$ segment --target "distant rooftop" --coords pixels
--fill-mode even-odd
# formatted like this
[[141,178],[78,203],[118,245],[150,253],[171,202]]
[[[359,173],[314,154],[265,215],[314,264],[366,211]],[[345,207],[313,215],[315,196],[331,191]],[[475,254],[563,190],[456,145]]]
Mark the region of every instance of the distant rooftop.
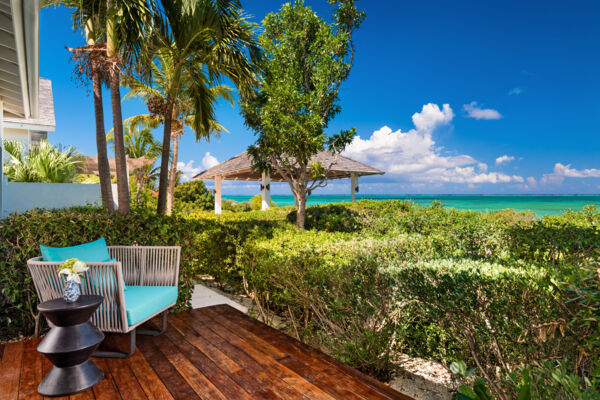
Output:
[[11,114],[5,113],[5,122],[45,126],[55,128],[56,125],[55,118],[53,96],[51,79],[39,78],[39,110],[37,118],[22,118],[15,116],[8,116]]
[[[247,151],[240,154],[195,176],[194,180],[211,180],[218,176],[222,176],[226,180],[238,180],[257,181],[261,180],[261,173],[257,172],[252,169],[252,161]],[[328,179],[336,179],[347,178],[354,174],[358,176],[373,175],[379,175],[384,174],[384,172],[362,163],[340,155],[335,155],[328,151],[322,151],[315,155],[310,162],[320,162],[325,169],[329,169]],[[275,171],[271,171],[271,181],[286,181]]]

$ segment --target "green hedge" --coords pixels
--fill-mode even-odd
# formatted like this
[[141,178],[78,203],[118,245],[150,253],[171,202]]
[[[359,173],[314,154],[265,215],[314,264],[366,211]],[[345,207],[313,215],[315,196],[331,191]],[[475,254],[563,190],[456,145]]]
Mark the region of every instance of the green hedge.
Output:
[[116,214],[110,216],[104,210],[95,208],[77,208],[66,210],[40,211],[35,210],[24,214],[15,214],[0,222],[0,340],[4,340],[24,335],[34,334],[37,298],[26,264],[27,259],[40,255],[39,244],[59,247],[74,245],[104,237],[109,245],[178,245],[182,247],[180,271],[178,309],[190,307],[193,280],[204,274],[211,274],[224,281],[228,270],[226,266],[235,262],[235,250],[240,241],[252,234],[267,235],[286,217],[277,214],[251,213],[230,215],[217,217],[209,213],[198,213],[191,217],[157,215],[151,211],[135,210],[126,217]]
[[10,217],[0,223],[0,308],[1,339],[33,334],[36,297],[24,262],[39,253],[39,244],[66,246],[105,237],[109,244],[182,245],[179,309],[189,306],[193,281],[210,274],[216,281],[253,297],[266,318],[277,312],[292,321],[288,333],[319,347],[351,365],[380,378],[387,378],[393,370],[396,355],[401,352],[447,362],[464,359],[470,367],[477,365],[490,380],[501,380],[500,371],[562,359],[562,367],[581,378],[600,375],[598,329],[597,271],[589,264],[600,259],[600,215],[594,207],[553,217],[536,218],[533,214],[506,210],[486,214],[442,208],[438,203],[426,208],[404,201],[364,201],[307,208],[307,231],[295,229],[293,207],[279,207],[266,212],[226,213],[220,216],[204,212],[168,217],[137,209],[128,216],[110,216],[100,209],[37,211]]
[[289,332],[331,352],[344,361],[370,374],[384,378],[390,373],[394,354],[405,353],[417,356],[442,360],[473,360],[474,356],[486,367],[492,368],[503,363],[512,365],[577,353],[574,338],[548,337],[541,342],[539,326],[564,317],[565,293],[557,290],[555,283],[567,278],[573,272],[571,267],[554,268],[531,263],[508,266],[470,259],[437,259],[429,236],[401,234],[391,237],[359,237],[347,233],[301,232],[280,232],[270,239],[247,242],[238,261],[247,286],[263,309],[270,308],[296,320]]

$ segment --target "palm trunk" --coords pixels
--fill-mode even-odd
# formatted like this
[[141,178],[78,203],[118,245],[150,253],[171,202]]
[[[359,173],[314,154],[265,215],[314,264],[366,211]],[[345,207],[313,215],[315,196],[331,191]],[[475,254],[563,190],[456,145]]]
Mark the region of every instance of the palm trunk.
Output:
[[157,214],[165,214],[168,186],[169,161],[171,137],[172,115],[174,101],[171,96],[167,96],[167,100],[164,121],[163,145],[162,149],[160,175],[159,180],[159,189],[157,209]]
[[118,194],[118,212],[124,215],[129,214],[129,192],[127,171],[123,131],[120,89],[120,73],[117,65],[111,70],[110,77],[111,101],[112,105],[113,117],[114,141],[115,145],[115,158]]
[[108,0],[106,5],[108,13],[106,38],[107,48],[107,58],[115,63],[110,72],[110,82],[111,98],[113,117],[113,123],[115,150],[115,161],[117,181],[118,197],[118,212],[124,215],[128,214],[130,206],[129,201],[129,191],[127,171],[124,142],[121,106],[120,85],[119,55],[117,50],[116,25],[112,1]]
[[110,170],[107,153],[107,145],[105,132],[102,93],[102,85],[100,73],[95,67],[92,77],[96,129],[96,139],[98,158],[98,171],[100,182],[101,195],[104,208],[106,208],[111,214],[114,210]]
[[[112,194],[111,177],[107,151],[107,146],[105,130],[102,93],[102,78],[99,65],[92,61],[92,81],[96,130],[96,139],[98,159],[98,171],[103,207],[107,209],[110,215],[114,210],[114,204]],[[92,19],[87,19],[85,28],[86,41],[88,45],[96,45],[96,37]]]
[[176,180],[177,168],[179,136],[178,134],[172,135],[173,145],[173,150],[170,171],[170,175],[168,184],[167,203],[167,214],[171,214],[173,206],[174,198],[174,192]]

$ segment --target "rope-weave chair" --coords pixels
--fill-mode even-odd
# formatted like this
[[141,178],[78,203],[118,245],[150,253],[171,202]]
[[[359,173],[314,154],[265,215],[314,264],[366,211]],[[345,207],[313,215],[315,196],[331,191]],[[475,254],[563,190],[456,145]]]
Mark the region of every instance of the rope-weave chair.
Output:
[[[159,286],[178,287],[180,252],[180,246],[108,246],[109,253],[114,262],[85,262],[89,268],[82,280],[82,294],[103,295],[104,301],[91,318],[91,322],[104,332],[130,333],[130,347],[127,353],[102,351],[96,352],[93,356],[126,358],[135,352],[135,334],[159,335],[166,330],[168,309],[175,305],[176,300],[131,325],[128,321],[125,286],[140,287]],[[57,273],[62,262],[43,261],[41,257],[35,257],[27,262],[40,302],[62,297],[66,280]],[[135,330],[138,326],[159,314],[162,314],[162,330]]]

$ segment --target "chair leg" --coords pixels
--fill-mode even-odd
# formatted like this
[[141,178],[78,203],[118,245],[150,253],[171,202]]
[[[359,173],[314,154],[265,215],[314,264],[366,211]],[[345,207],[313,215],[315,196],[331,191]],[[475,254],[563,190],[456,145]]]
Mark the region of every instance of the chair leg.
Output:
[[136,335],[142,335],[157,336],[164,333],[167,328],[167,317],[168,311],[164,311],[161,313],[162,319],[162,326],[160,330],[143,330],[135,329],[128,333],[130,337],[129,344],[129,352],[107,351],[97,351],[92,354],[93,357],[106,358],[127,358],[131,356],[135,352],[136,344]]
[[92,354],[93,357],[104,358],[127,358],[131,356],[135,352],[136,344],[136,331],[134,328],[129,334],[129,352],[109,351],[97,351]]
[[164,310],[161,314],[162,318],[162,326],[160,330],[137,330],[137,334],[142,335],[157,336],[164,333],[166,331],[167,327],[167,317],[168,311]]

